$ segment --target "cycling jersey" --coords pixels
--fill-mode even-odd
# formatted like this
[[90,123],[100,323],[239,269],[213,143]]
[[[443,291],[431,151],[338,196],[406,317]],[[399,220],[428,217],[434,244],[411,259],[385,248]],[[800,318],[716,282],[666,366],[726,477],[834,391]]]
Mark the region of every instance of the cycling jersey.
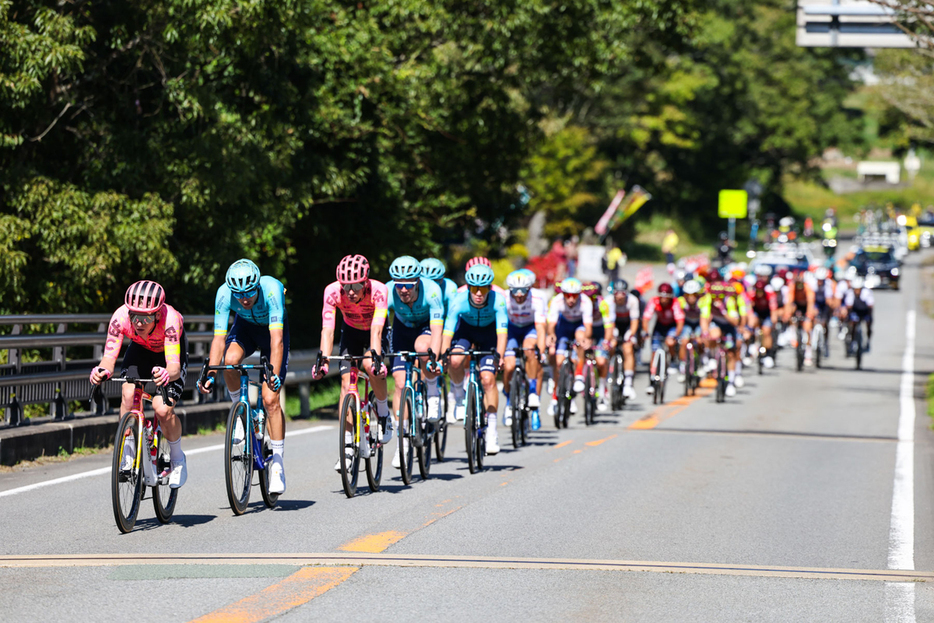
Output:
[[745,305],[742,300],[734,296],[728,296],[722,297],[707,293],[699,300],[698,305],[701,311],[701,318],[725,321],[729,322],[729,319],[737,319],[741,316],[745,316]]
[[582,295],[578,297],[578,303],[572,307],[567,306],[564,294],[560,294],[553,297],[548,306],[547,319],[548,323],[557,323],[560,317],[571,324],[591,326],[593,321],[593,305],[590,298]]
[[751,293],[751,303],[753,311],[759,316],[768,315],[778,308],[778,299],[777,295],[770,285],[766,285],[763,290],[753,289]]
[[448,278],[442,278],[444,279],[434,280],[441,290],[443,295],[444,309],[444,316],[446,317],[451,304],[458,292],[458,287],[454,281]]
[[538,323],[545,323],[545,309],[544,300],[540,294],[534,291],[530,290],[521,304],[516,301],[510,293],[505,294],[506,307],[509,325],[519,327],[524,327]]
[[612,309],[609,301],[601,296],[598,296],[593,306],[592,319],[593,327],[602,326],[607,332],[611,332],[613,327],[615,318],[611,316]]
[[324,295],[324,305],[322,313],[323,328],[335,329],[335,309],[341,310],[345,324],[357,330],[368,331],[374,326],[384,326],[388,311],[388,298],[386,285],[381,282],[370,279],[368,292],[359,303],[352,303],[344,292],[340,283],[336,281],[327,286]]
[[505,298],[497,292],[493,291],[489,292],[483,306],[479,307],[474,306],[470,299],[470,293],[466,290],[458,293],[452,304],[444,324],[444,335],[453,336],[460,322],[476,327],[487,327],[491,325],[495,326],[497,335],[507,333],[508,322]]
[[435,282],[424,278],[419,278],[418,295],[416,301],[411,305],[402,302],[396,289],[394,280],[385,285],[389,294],[387,310],[393,310],[395,320],[410,328],[420,327],[429,324],[433,326],[441,326],[444,322],[444,312],[443,295],[441,290]]
[[689,304],[684,296],[679,296],[678,300],[684,313],[685,320],[685,324],[689,324],[695,326],[699,325],[701,312],[700,306],[700,296],[695,302],[693,306]]
[[610,315],[614,320],[617,327],[623,334],[630,329],[632,318],[640,318],[639,299],[635,295],[630,292],[627,295],[625,306],[620,306],[616,305],[615,298],[608,299],[610,303],[611,309]]
[[129,309],[125,304],[114,312],[109,324],[104,350],[104,357],[118,358],[124,336],[150,351],[157,353],[165,353],[165,365],[180,364],[181,342],[181,337],[183,333],[183,318],[171,305],[165,305],[163,309],[156,314],[156,320],[151,326],[151,330],[141,335],[136,332],[130,319]]
[[852,288],[847,290],[844,297],[843,305],[850,310],[859,312],[870,311],[874,304],[874,296],[871,290],[866,288],[862,288],[858,300],[855,292]]
[[661,326],[672,326],[685,320],[685,313],[677,299],[673,299],[671,304],[668,308],[661,306],[660,297],[653,297],[646,307],[642,317],[646,321],[650,321],[654,314],[657,316],[656,327]]
[[226,283],[218,288],[215,299],[214,336],[225,336],[228,331],[229,312],[233,311],[239,318],[256,325],[268,325],[268,329],[283,329],[286,316],[284,300],[284,285],[278,280],[268,276],[261,276],[259,283],[257,300],[250,309],[245,309],[240,302],[232,293]]

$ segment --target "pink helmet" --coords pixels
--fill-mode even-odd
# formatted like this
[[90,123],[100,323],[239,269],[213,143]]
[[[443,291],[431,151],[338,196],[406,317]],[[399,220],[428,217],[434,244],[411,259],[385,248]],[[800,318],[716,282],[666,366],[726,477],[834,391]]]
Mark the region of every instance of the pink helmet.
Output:
[[131,313],[148,314],[154,313],[160,310],[165,303],[165,299],[164,288],[154,281],[142,280],[131,285],[127,290],[125,296],[125,303]]
[[488,258],[484,257],[472,257],[467,263],[464,270],[468,270],[474,266],[478,264],[493,268],[491,262]]
[[338,281],[342,284],[348,284],[364,282],[369,278],[369,273],[370,267],[367,259],[361,255],[347,255],[342,259],[337,268],[336,275]]

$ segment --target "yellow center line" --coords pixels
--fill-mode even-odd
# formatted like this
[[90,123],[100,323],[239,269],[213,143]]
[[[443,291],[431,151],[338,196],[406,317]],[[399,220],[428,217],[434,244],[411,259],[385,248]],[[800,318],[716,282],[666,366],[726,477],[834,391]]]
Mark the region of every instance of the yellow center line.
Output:
[[380,533],[362,536],[336,548],[341,551],[376,553],[382,552],[390,546],[404,538],[408,533],[396,531],[389,531]]
[[[656,428],[662,422],[676,415],[682,411],[695,401],[711,394],[713,389],[709,389],[710,385],[705,382],[711,379],[703,379],[700,384],[700,388],[692,396],[684,396],[660,407],[651,413],[630,424],[627,428],[631,430],[648,430]],[[715,381],[712,387],[716,387]]]
[[573,443],[573,440],[567,440],[556,445],[549,449],[549,451],[559,449]]
[[605,442],[615,438],[619,435],[614,434],[608,437],[598,440],[588,442],[587,441],[585,445],[592,447],[598,446]]
[[192,623],[255,623],[284,613],[311,600],[343,582],[361,567],[357,566],[348,567],[305,567],[278,583],[272,585],[260,592],[198,618]]

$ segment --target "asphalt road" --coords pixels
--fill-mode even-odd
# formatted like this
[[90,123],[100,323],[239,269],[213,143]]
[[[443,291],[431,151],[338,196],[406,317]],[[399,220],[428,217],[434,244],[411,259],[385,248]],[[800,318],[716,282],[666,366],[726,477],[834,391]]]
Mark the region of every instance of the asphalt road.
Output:
[[[257,487],[248,513],[233,517],[225,496],[220,435],[186,439],[190,475],[170,525],[159,525],[147,498],[134,531],[122,536],[113,523],[109,490],[109,456],[96,456],[0,475],[0,621],[33,621],[73,619],[154,621],[225,620],[404,620],[427,617],[440,621],[584,620],[629,621],[934,621],[934,494],[934,436],[922,397],[927,375],[934,371],[934,324],[918,300],[919,256],[907,265],[903,291],[876,294],[876,336],[859,372],[835,340],[828,368],[794,373],[792,353],[780,352],[777,369],[751,376],[735,398],[719,406],[710,395],[684,400],[670,387],[668,405],[654,409],[644,395],[645,375],[637,377],[638,400],[621,412],[604,415],[589,429],[576,417],[569,430],[555,431],[547,421],[529,447],[489,457],[486,472],[469,475],[460,433],[451,435],[449,460],[434,466],[431,480],[405,487],[390,467],[381,492],[346,499],[333,466],[338,448],[333,422],[294,424],[286,445],[288,489],[275,510],[264,509]],[[907,339],[911,315],[915,317],[915,340]]]

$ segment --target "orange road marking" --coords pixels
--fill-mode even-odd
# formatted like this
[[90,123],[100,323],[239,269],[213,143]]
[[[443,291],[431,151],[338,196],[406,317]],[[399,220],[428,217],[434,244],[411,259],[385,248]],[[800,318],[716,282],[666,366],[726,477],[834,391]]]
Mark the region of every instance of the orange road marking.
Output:
[[567,440],[556,445],[549,450],[554,450],[559,449],[573,443],[573,440]]
[[617,437],[617,433],[612,435],[603,439],[588,442],[587,441],[585,445],[593,447],[598,446],[605,442]]
[[459,506],[442,513],[431,513],[431,518],[422,525],[422,527],[426,527],[439,520],[463,508],[463,506]]
[[574,451],[573,454],[581,453],[583,451],[580,449],[578,449]]
[[704,388],[711,389],[715,389],[717,384],[716,379],[710,378],[703,378],[699,384],[699,387]]
[[343,582],[359,569],[359,567],[305,567],[282,581],[272,585],[258,593],[198,618],[192,623],[255,623],[282,614],[311,600]]
[[353,540],[337,548],[339,550],[344,551],[374,553],[380,553],[393,544],[405,537],[407,533],[395,531],[389,531],[365,536]]
[[660,422],[659,418],[653,414],[644,417],[632,423],[628,428],[633,430],[640,429],[654,429]]

